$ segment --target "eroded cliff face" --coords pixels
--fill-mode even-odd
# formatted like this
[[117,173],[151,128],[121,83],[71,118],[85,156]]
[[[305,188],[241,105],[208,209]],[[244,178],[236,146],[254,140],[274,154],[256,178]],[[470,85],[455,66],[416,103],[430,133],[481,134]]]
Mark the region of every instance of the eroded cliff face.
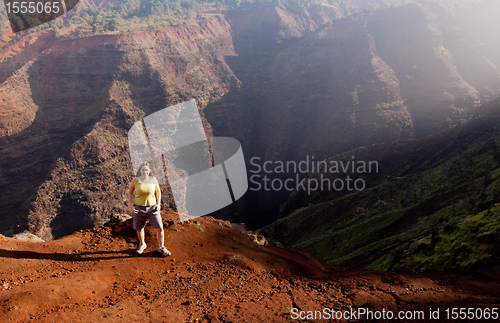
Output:
[[[208,106],[205,113],[218,134],[236,137],[246,144],[247,160],[255,156],[260,158],[259,165],[266,161],[300,161],[313,157],[318,160],[358,147],[385,142],[421,137],[441,131],[462,123],[470,118],[481,101],[489,100],[500,94],[500,74],[497,67],[487,57],[491,56],[491,50],[482,52],[480,47],[473,47],[470,34],[463,23],[469,19],[467,12],[471,7],[433,4],[425,5],[409,4],[404,6],[379,11],[352,19],[336,21],[326,27],[314,29],[319,23],[303,24],[299,16],[293,33],[280,32],[280,27],[289,26],[289,19],[273,27],[266,25],[266,29],[279,32],[264,34],[252,33],[253,38],[248,35],[250,17],[263,17],[258,9],[248,12],[245,20],[236,15],[230,16],[233,29],[235,48],[239,56],[228,62],[235,74],[242,82],[242,86],[229,92],[222,100]],[[273,221],[284,198],[290,193],[283,189],[266,191],[262,188],[256,192],[248,192],[250,215],[245,221],[256,227],[267,221]],[[271,179],[292,177],[296,174],[263,174]],[[269,10],[275,17],[280,17],[279,9]],[[248,40],[242,44],[237,43],[239,39]]]
[[[0,162],[2,170],[1,181],[5,191],[0,202],[2,209],[2,229],[7,229],[17,222],[28,226],[30,231],[44,238],[64,235],[76,230],[92,227],[101,223],[113,213],[126,213],[128,183],[133,175],[128,151],[127,132],[134,123],[148,114],[194,97],[202,108],[211,100],[216,100],[226,93],[230,85],[239,83],[224,62],[224,56],[235,55],[227,23],[218,16],[199,22],[199,26],[182,27],[128,35],[96,37],[56,43],[29,61],[1,84],[5,97],[11,99],[3,103],[13,108],[4,111],[3,122],[6,130],[0,144],[2,151]],[[166,208],[172,201],[165,191],[164,204]],[[212,131],[205,121],[207,133]]]
[[[435,133],[464,122],[469,119],[480,101],[481,91],[484,98],[489,98],[493,95],[498,94],[498,86],[493,93],[479,86],[475,88],[465,80],[459,71],[460,64],[456,64],[454,51],[456,55],[469,48],[458,39],[454,47],[446,48],[442,37],[453,37],[449,34],[455,25],[441,22],[434,12],[445,7],[434,8],[421,6],[416,4],[411,4],[374,14],[373,18],[367,21],[367,32],[371,34],[377,46],[378,54],[393,70],[401,82],[400,87],[401,94],[409,111],[412,115],[413,123],[417,137],[421,137]],[[478,63],[489,63],[485,57],[477,57],[464,64],[470,64],[477,59]],[[491,69],[495,76],[496,81],[500,80],[498,71]],[[454,13],[450,8],[448,16]]]
[[[35,234],[48,238],[101,224],[113,213],[127,213],[127,187],[132,174],[126,133],[134,123],[147,115],[176,103],[193,98],[198,101],[207,135],[229,136],[241,140],[246,161],[254,157],[264,160],[299,161],[311,155],[318,160],[361,146],[422,136],[443,130],[468,120],[481,100],[500,93],[500,72],[490,59],[492,50],[482,51],[472,45],[473,36],[462,29],[464,8],[457,6],[426,6],[411,4],[324,25],[340,16],[330,6],[307,15],[290,12],[274,6],[260,5],[197,21],[197,26],[172,27],[154,31],[111,36],[99,36],[75,40],[56,39],[53,35],[44,34],[24,45],[34,50],[3,51],[1,82],[0,155],[2,195],[0,199],[0,230],[13,232],[17,223],[26,226]],[[256,227],[275,220],[278,207],[290,192],[283,190],[278,192],[251,191],[224,216]],[[174,208],[167,186],[164,190],[164,208]],[[486,81],[468,67],[472,63],[488,76]]]

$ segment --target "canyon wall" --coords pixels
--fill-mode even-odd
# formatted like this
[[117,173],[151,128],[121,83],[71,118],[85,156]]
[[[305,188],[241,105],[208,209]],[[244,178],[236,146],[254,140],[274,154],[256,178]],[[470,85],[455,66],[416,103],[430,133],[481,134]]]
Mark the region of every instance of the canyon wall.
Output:
[[[27,62],[2,83],[3,104],[10,108],[3,110],[2,122],[3,136],[0,140],[1,154],[0,159],[3,193],[0,203],[2,210],[0,221],[3,230],[16,230],[15,224],[45,238],[59,237],[73,231],[101,224],[113,213],[127,213],[127,186],[133,175],[127,141],[127,132],[134,123],[147,115],[171,105],[194,98],[202,108],[211,100],[216,100],[226,93],[231,85],[239,83],[223,60],[225,56],[235,55],[227,22],[217,16],[199,22],[198,26],[183,27],[116,36],[101,36],[70,41],[53,41],[49,48],[42,51],[34,58],[28,57]],[[173,202],[165,187],[164,206],[173,206]],[[205,121],[207,133],[211,134],[209,126]]]
[[[217,134],[235,137],[243,141],[247,160],[259,156],[258,164],[262,165],[266,161],[286,161],[320,160],[354,148],[378,143],[417,138],[436,133],[467,121],[480,103],[496,98],[500,93],[500,75],[498,67],[488,58],[494,50],[472,44],[474,37],[465,23],[484,13],[485,8],[434,4],[425,5],[411,4],[357,16],[351,19],[334,20],[323,28],[320,21],[305,24],[300,16],[284,15],[279,7],[266,9],[266,15],[257,8],[245,12],[244,19],[238,14],[230,15],[237,57],[227,62],[243,85],[233,89],[219,101],[207,106],[205,113]],[[262,186],[258,191],[246,193],[248,216],[245,220],[250,226],[258,227],[275,219],[280,205],[290,192],[284,189],[265,191]],[[259,175],[271,178],[295,178],[295,174],[267,174],[261,171]],[[270,32],[266,33],[254,31],[257,25]],[[258,167],[248,164],[249,169],[257,171]],[[261,23],[264,16],[268,24]]]
[[[0,231],[7,234],[26,229],[47,239],[101,224],[114,213],[127,213],[127,188],[132,174],[126,133],[136,121],[165,107],[194,98],[198,102],[207,135],[230,136],[240,140],[247,163],[254,156],[263,160],[300,161],[311,155],[318,160],[361,146],[420,137],[447,129],[468,120],[480,103],[500,94],[500,72],[494,60],[496,47],[474,46],[480,40],[468,24],[467,5],[424,5],[410,4],[343,19],[330,7],[314,10],[309,14],[292,12],[270,5],[254,5],[196,21],[193,26],[171,27],[153,31],[75,39],[56,38],[49,33],[35,35],[16,49],[8,48],[1,53],[0,114],[0,181],[3,193],[0,197]],[[249,191],[242,200],[217,215],[236,221],[244,221],[254,228],[276,220],[279,206],[290,192],[283,190],[278,192]],[[164,187],[164,209],[175,208],[169,189]]]

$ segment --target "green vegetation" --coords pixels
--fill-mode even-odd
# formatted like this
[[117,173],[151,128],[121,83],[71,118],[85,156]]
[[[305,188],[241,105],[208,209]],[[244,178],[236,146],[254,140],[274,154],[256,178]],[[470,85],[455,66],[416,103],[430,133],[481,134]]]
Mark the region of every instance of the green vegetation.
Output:
[[[316,10],[322,6],[334,7],[343,17],[347,17],[384,8],[398,6],[410,2],[422,2],[422,0],[373,0],[366,5],[360,6],[356,0],[217,0],[213,1],[199,0],[126,0],[122,1],[111,1],[95,2],[99,5],[90,5],[86,7],[81,3],[67,14],[57,19],[22,32],[7,45],[17,41],[30,34],[53,29],[57,36],[70,34],[69,38],[79,38],[102,34],[134,32],[145,30],[153,30],[165,27],[195,24],[194,19],[207,17],[211,15],[223,13],[228,10],[240,8],[244,9],[254,3],[269,3],[291,11],[308,15],[311,10]],[[456,3],[472,2],[476,0],[429,0],[431,1]],[[7,16],[3,10],[0,14],[0,23],[5,23]],[[4,34],[6,30],[0,30],[0,37]]]
[[2,234],[9,237],[13,235],[15,232],[15,226],[11,226],[8,230],[3,231]]
[[[473,121],[440,134],[402,145],[398,143],[369,147],[355,151],[349,154],[370,156],[369,160],[378,160],[383,173],[365,180],[374,184],[367,190],[339,197],[323,196],[313,204],[296,210],[288,216],[262,229],[262,234],[290,245],[300,246],[312,254],[323,258],[330,263],[343,268],[390,269],[406,266],[420,272],[458,268],[468,268],[481,259],[498,256],[500,251],[500,119],[492,116]],[[349,156],[336,156],[336,161]]]

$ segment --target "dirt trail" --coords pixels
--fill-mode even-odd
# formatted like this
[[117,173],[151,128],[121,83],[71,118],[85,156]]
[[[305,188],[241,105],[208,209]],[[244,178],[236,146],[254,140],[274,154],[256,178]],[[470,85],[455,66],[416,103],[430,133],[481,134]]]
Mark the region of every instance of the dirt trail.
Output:
[[[491,268],[480,273],[418,275],[410,272],[354,271],[339,271],[299,250],[257,245],[249,236],[233,228],[229,224],[207,217],[180,223],[174,213],[164,214],[166,245],[174,255],[166,258],[157,253],[154,232],[148,224],[147,234],[148,249],[141,255],[135,254],[136,238],[130,222],[113,222],[96,229],[78,232],[58,240],[43,243],[27,242],[0,236],[0,315],[2,322],[137,322],[292,322],[292,308],[308,311],[315,311],[330,308],[341,310],[362,307],[372,310],[424,310],[426,321],[431,321],[428,316],[429,308],[439,308],[442,319],[446,307],[500,307],[499,271]],[[349,321],[365,321],[358,318]]]

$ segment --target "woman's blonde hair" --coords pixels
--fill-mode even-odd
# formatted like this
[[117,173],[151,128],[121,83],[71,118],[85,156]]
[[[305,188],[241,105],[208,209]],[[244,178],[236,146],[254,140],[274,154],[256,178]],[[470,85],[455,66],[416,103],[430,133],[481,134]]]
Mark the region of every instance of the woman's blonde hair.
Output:
[[143,164],[139,168],[136,174],[136,177],[140,177],[141,175],[141,169],[145,166],[147,166],[149,168],[150,172],[149,176],[153,178],[154,177],[155,177],[153,173],[152,172],[151,166],[150,166],[148,162],[147,162]]

